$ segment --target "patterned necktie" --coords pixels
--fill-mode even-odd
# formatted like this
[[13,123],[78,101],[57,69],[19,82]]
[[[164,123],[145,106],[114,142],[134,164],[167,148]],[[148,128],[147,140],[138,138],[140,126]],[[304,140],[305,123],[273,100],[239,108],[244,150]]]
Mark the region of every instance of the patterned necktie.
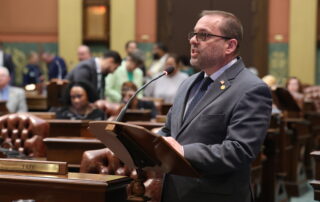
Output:
[[192,100],[188,107],[184,117],[184,120],[186,120],[188,116],[192,111],[193,109],[199,101],[202,98],[206,91],[208,87],[213,81],[209,76],[206,76],[201,82],[199,86],[201,86],[200,87],[195,95]]

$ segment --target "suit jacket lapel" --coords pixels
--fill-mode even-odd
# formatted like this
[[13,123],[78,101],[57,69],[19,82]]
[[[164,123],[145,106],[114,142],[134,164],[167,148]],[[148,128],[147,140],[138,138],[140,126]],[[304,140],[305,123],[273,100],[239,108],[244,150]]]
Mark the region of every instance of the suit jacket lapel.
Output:
[[[231,84],[230,80],[234,79],[244,68],[244,65],[241,59],[238,59],[240,60],[224,72],[221,76],[217,78],[214,82],[209,88],[206,93],[201,100],[200,100],[191,113],[187,118],[187,119],[182,122],[183,114],[183,110],[185,107],[186,103],[184,103],[182,110],[181,122],[179,119],[180,126],[179,124],[179,131],[176,138],[177,138],[189,123],[202,111],[205,107],[211,103],[218,97],[228,90],[228,89],[231,85]],[[181,96],[184,97],[185,99],[185,96]],[[189,87],[190,88],[191,84]]]
[[181,101],[176,103],[183,103],[179,105],[178,104],[178,109],[177,111],[178,117],[174,117],[178,119],[177,120],[178,125],[177,128],[180,128],[183,122],[184,109],[185,109],[187,103],[187,99],[185,99],[188,95],[194,84],[200,76],[203,76],[203,74],[199,73],[196,75],[195,75],[193,79],[186,85],[185,89],[181,94],[177,95],[179,100],[180,98],[181,100]]

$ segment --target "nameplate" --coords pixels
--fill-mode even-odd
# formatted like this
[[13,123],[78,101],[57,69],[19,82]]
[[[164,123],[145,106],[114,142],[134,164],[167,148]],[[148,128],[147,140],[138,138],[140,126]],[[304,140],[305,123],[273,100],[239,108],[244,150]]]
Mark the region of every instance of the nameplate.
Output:
[[63,175],[67,174],[67,163],[65,162],[44,161],[27,160],[7,159],[0,159],[0,170],[5,171],[18,172],[39,173],[54,174]]

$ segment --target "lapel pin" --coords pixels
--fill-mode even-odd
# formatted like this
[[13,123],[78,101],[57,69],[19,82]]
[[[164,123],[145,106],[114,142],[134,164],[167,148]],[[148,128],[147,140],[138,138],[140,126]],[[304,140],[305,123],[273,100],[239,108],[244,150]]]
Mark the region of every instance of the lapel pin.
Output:
[[226,82],[223,80],[221,80],[220,83],[222,85]]

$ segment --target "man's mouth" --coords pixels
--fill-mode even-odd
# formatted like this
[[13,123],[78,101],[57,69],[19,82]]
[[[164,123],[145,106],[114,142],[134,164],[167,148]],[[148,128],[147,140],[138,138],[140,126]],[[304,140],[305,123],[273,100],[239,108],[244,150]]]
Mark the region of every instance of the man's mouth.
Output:
[[199,54],[198,50],[194,49],[196,48],[191,48],[191,57],[195,57]]

